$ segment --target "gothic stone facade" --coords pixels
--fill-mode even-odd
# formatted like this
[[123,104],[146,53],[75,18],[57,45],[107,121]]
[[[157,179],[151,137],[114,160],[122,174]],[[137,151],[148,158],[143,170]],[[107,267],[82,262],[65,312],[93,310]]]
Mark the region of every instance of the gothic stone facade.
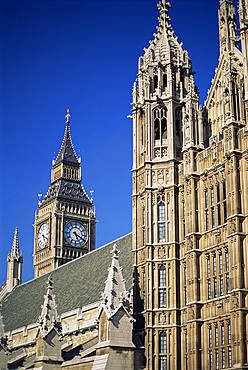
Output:
[[[143,56],[139,58],[138,75],[133,87],[133,256],[133,266],[135,278],[134,299],[135,335],[140,337],[144,329],[146,369],[189,369],[248,368],[247,352],[248,348],[248,238],[248,201],[248,88],[247,77],[248,55],[248,1],[239,0],[240,37],[238,37],[235,11],[232,0],[221,0],[219,12],[220,51],[219,62],[204,107],[200,107],[198,92],[194,82],[191,61],[174,34],[168,14],[170,4],[163,0],[158,5],[160,14],[157,32]],[[242,52],[238,49],[241,40]]]

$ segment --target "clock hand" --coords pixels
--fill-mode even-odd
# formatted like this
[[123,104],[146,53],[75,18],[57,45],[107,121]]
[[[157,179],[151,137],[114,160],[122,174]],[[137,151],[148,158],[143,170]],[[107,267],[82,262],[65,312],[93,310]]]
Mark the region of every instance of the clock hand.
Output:
[[78,235],[75,231],[73,232],[75,236],[77,239],[81,239],[80,235]]

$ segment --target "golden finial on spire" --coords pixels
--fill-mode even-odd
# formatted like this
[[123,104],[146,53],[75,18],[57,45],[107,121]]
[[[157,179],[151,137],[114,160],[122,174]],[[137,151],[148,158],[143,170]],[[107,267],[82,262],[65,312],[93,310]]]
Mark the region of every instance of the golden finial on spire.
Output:
[[71,115],[69,113],[69,109],[67,109],[67,115],[66,113],[65,117],[67,120],[66,119],[66,124],[69,124],[70,123],[70,119]]

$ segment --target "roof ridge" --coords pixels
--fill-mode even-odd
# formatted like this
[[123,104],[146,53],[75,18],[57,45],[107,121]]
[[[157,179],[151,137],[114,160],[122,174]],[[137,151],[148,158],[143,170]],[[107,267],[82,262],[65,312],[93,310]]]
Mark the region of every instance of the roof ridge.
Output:
[[58,270],[64,267],[69,265],[74,262],[79,260],[85,258],[93,253],[103,249],[105,247],[106,247],[111,244],[114,243],[119,240],[132,234],[132,232],[130,232],[118,238],[103,245],[89,252],[84,255],[77,258],[73,260],[68,262],[65,264],[58,267],[53,270],[46,273],[42,275],[32,279],[25,282],[20,285],[16,286],[14,289],[18,288],[30,283],[31,282],[39,279],[45,277],[43,276],[48,276],[52,274],[53,274],[53,272]]

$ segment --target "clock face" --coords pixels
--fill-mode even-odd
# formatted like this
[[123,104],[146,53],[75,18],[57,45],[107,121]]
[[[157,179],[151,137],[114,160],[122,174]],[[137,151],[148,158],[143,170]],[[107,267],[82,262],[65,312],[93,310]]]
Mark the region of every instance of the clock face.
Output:
[[38,244],[39,248],[44,248],[46,245],[48,241],[49,229],[48,225],[45,222],[40,228],[38,234]]
[[87,233],[85,227],[81,224],[78,222],[75,221],[68,223],[65,227],[64,233],[66,241],[71,245],[76,247],[81,246],[86,243],[87,237]]

